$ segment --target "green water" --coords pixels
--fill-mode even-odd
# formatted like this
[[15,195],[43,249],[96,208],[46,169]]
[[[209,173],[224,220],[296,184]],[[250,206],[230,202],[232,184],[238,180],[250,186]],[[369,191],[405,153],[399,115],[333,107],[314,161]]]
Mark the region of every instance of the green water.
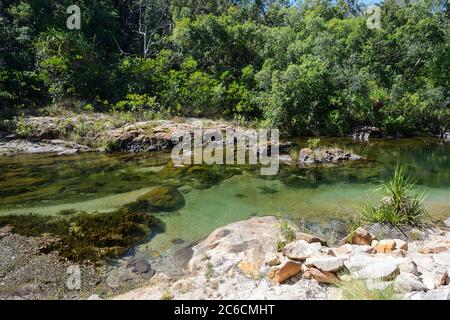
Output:
[[69,156],[43,155],[26,155],[0,158],[0,214],[25,214],[29,213],[53,215],[64,209],[73,209],[87,211],[111,211],[125,204],[132,202],[139,196],[158,186],[175,186],[181,191],[185,199],[185,205],[176,212],[157,213],[166,224],[166,232],[155,235],[149,243],[139,246],[138,250],[161,254],[197,241],[219,226],[256,215],[279,215],[310,226],[319,226],[326,229],[349,219],[365,201],[380,197],[371,190],[380,178],[384,168],[399,162],[406,163],[412,176],[418,180],[418,190],[430,193],[425,205],[435,218],[450,217],[450,143],[442,143],[435,139],[375,140],[368,143],[356,143],[348,139],[322,139],[322,144],[340,146],[366,157],[366,161],[303,168],[293,165],[282,165],[277,176],[260,176],[258,167],[242,166],[208,166],[174,167],[169,160],[169,154],[117,154],[111,155],[92,153]]

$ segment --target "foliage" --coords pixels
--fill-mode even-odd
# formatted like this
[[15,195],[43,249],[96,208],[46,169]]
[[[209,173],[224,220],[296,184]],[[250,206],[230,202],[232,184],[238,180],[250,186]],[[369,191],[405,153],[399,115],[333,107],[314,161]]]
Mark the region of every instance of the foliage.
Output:
[[282,236],[285,242],[288,243],[294,241],[296,236],[295,234],[295,230],[292,227],[289,221],[285,220],[282,220],[279,225],[281,233]]
[[27,138],[32,134],[33,130],[33,126],[26,122],[26,120],[23,115],[18,117],[17,116],[15,120],[16,130],[17,134],[24,138]]
[[392,175],[375,190],[383,192],[385,196],[379,204],[368,204],[363,206],[361,214],[361,221],[367,223],[388,223],[394,226],[400,226],[404,225],[419,226],[424,223],[424,219],[430,217],[423,205],[426,196],[420,196],[413,192],[415,185],[415,181],[406,175],[406,169],[404,165],[397,165],[394,170]]
[[9,117],[23,113],[33,113],[40,107],[48,105],[88,106],[85,112],[97,111],[138,114],[143,119],[159,116],[189,116],[219,118],[256,122],[281,129],[283,133],[309,136],[316,135],[346,135],[355,125],[372,125],[381,127],[386,134],[394,136],[436,133],[450,128],[449,69],[449,3],[441,0],[396,1],[387,0],[380,4],[382,21],[380,30],[368,29],[361,4],[357,1],[312,0],[308,1],[256,0],[222,1],[154,0],[107,1],[77,0],[82,12],[81,30],[67,30],[65,9],[70,3],[65,0],[0,0],[0,97],[1,103],[0,116]]
[[311,138],[307,140],[307,144],[308,148],[313,149],[313,150],[317,148],[319,145],[321,140],[319,139],[321,138]]

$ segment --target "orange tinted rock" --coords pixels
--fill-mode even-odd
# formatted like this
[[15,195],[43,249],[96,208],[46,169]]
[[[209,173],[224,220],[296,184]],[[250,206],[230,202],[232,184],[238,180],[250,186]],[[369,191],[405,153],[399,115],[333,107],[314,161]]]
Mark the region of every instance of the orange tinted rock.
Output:
[[395,241],[391,239],[383,239],[385,240],[380,240],[378,244],[377,244],[375,248],[377,253],[391,253],[395,248]]
[[267,276],[272,283],[278,283],[278,284],[283,282],[297,274],[301,271],[302,265],[293,261],[289,260],[288,260],[279,266],[273,267],[269,272]]
[[333,284],[339,281],[339,280],[336,276],[336,275],[330,272],[321,271],[315,268],[310,268],[309,271],[313,278],[319,282],[319,283],[332,284]]
[[343,239],[340,241],[343,243],[351,243],[361,245],[371,245],[372,242],[375,238],[376,237],[366,230],[360,227],[359,227],[352,233],[348,235]]
[[325,246],[327,245],[325,240],[317,236],[311,234],[299,232],[297,233],[296,234],[296,240],[303,240],[309,243],[319,242],[323,245]]

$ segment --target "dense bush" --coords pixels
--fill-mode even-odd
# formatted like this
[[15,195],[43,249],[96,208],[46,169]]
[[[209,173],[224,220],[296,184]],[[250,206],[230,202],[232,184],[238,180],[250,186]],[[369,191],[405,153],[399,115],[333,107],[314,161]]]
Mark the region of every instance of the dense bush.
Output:
[[368,29],[361,5],[352,0],[319,0],[297,1],[269,0],[221,0],[193,1],[187,0],[77,1],[82,13],[80,30],[67,30],[65,8],[72,3],[65,0],[0,0],[0,116],[9,116],[30,112],[52,103],[70,106],[85,104],[96,111],[157,112],[166,115],[221,117],[242,120],[260,120],[265,124],[277,127],[290,134],[308,135],[321,134],[346,134],[356,125],[376,125],[391,135],[425,133],[436,133],[450,128],[449,88],[450,53],[449,36],[449,6],[446,0],[384,1],[381,5],[381,29]]

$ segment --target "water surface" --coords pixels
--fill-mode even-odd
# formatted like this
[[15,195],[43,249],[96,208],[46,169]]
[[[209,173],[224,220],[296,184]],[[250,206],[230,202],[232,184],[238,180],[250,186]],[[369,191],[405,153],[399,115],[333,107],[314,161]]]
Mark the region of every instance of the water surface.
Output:
[[[418,191],[430,193],[425,205],[435,218],[450,217],[450,144],[431,139],[375,140],[368,143],[356,143],[349,139],[322,139],[322,145],[336,145],[366,157],[366,161],[309,167],[301,167],[297,165],[282,165],[277,176],[260,176],[257,166],[207,166],[173,167],[168,154],[115,154],[111,155],[92,153],[69,156],[58,156],[49,154],[0,157],[0,214],[36,214],[55,215],[62,210],[71,209],[87,211],[111,211],[130,202],[157,186],[173,186],[181,191],[185,199],[185,205],[176,212],[157,213],[166,224],[166,232],[153,236],[150,242],[138,247],[138,251],[156,255],[162,255],[201,239],[214,229],[225,224],[253,216],[276,215],[289,218],[309,228],[316,226],[331,228],[336,224],[349,220],[359,209],[362,204],[381,197],[372,191],[382,176],[383,170],[400,162],[405,163],[418,182]],[[295,141],[302,145],[304,140]]]

